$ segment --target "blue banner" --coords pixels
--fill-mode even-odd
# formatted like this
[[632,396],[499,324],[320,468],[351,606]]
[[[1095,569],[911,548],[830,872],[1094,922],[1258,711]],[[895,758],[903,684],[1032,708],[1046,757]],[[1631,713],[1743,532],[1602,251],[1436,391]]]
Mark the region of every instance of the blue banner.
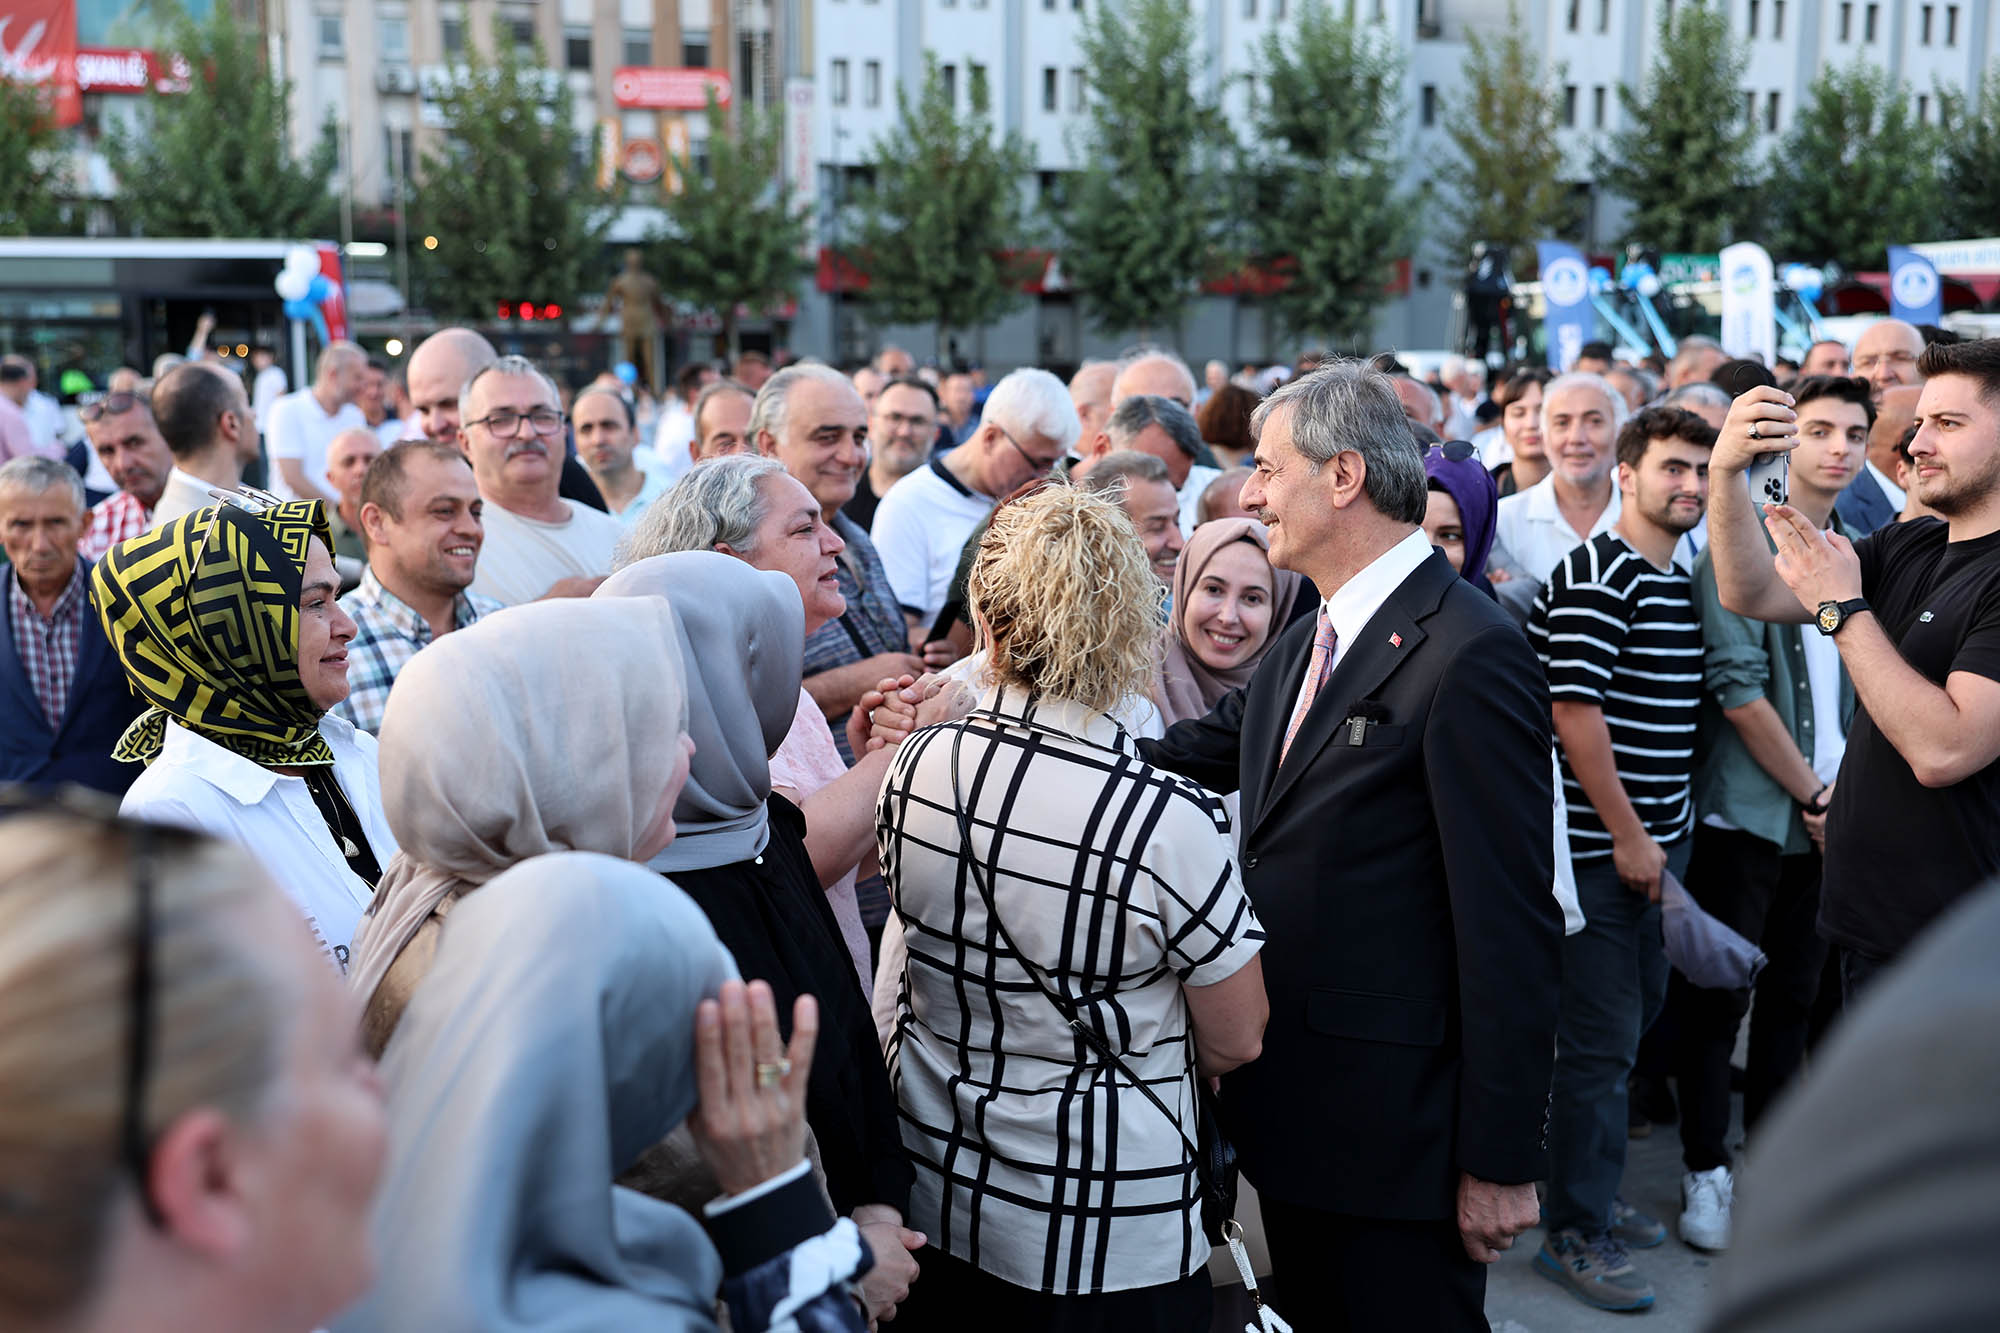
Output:
[[1942,315],[1942,289],[1938,272],[1930,260],[1907,246],[1888,246],[1891,317],[1913,324],[1938,324]]
[[1575,246],[1559,241],[1537,241],[1539,276],[1545,307],[1543,321],[1548,366],[1558,371],[1566,370],[1576,360],[1593,324],[1589,295],[1589,271],[1582,254]]

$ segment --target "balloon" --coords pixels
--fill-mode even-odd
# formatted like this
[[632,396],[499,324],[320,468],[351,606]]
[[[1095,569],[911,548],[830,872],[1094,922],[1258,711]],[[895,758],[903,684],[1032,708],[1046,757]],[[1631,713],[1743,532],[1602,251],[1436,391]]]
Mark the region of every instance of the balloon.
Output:
[[1655,274],[1650,272],[1640,277],[1637,289],[1641,295],[1650,298],[1658,294],[1662,286],[1660,278]]
[[307,298],[314,275],[288,268],[278,275],[274,281],[274,287],[278,295],[288,303],[302,301]]
[[1602,292],[1613,288],[1613,282],[1610,271],[1603,266],[1597,265],[1590,268],[1587,275],[1591,292]]
[[307,246],[294,246],[287,252],[284,268],[288,271],[300,271],[309,275],[320,271],[320,263],[316,251]]
[[310,279],[307,292],[307,299],[317,304],[325,301],[332,294],[332,287],[328,279],[321,273],[315,272]]
[[613,368],[613,372],[621,382],[629,385],[636,383],[638,375],[636,366],[631,361],[619,361]]
[[284,304],[284,312],[289,319],[310,320],[318,310],[318,306],[309,300],[301,298],[288,298]]

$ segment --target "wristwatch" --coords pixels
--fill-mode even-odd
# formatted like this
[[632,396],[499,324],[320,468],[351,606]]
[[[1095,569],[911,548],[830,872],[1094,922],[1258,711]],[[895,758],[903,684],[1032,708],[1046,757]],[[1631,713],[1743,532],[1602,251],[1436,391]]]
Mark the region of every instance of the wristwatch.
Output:
[[1863,598],[1856,598],[1844,602],[1824,601],[1818,605],[1815,621],[1818,630],[1824,635],[1831,636],[1837,633],[1852,615],[1871,609]]

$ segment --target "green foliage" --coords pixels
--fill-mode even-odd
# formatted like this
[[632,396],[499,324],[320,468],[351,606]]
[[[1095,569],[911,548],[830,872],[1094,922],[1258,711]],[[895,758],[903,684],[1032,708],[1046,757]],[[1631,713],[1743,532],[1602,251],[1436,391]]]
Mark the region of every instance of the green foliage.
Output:
[[1620,243],[1634,242],[1671,252],[1714,252],[1750,231],[1757,207],[1754,127],[1744,115],[1740,89],[1748,52],[1731,37],[1728,14],[1721,8],[1681,6],[1662,14],[1659,49],[1641,92],[1621,83],[1618,90],[1626,125],[1598,155],[1595,171],[1600,183],[1633,205]]
[[339,156],[331,124],[302,162],[293,156],[289,82],[271,75],[258,32],[238,23],[229,4],[218,3],[202,23],[179,14],[171,24],[174,46],[196,72],[186,93],[149,93],[136,131],[112,130],[106,137],[107,160],[121,184],[113,208],[124,226],[145,236],[302,238],[330,233],[335,217],[335,200],[329,188]]
[[974,328],[996,320],[1024,302],[1017,265],[1002,252],[1026,239],[1019,182],[1034,166],[1027,144],[1012,133],[995,143],[985,80],[972,81],[970,113],[959,116],[943,83],[935,57],[927,56],[924,85],[915,106],[899,87],[897,124],[877,140],[869,158],[875,181],[857,202],[860,261],[869,278],[868,301],[887,322],[936,324],[940,357],[952,330]]
[[43,235],[70,230],[62,200],[69,186],[64,159],[64,137],[50,115],[45,90],[0,78],[0,235]]
[[712,311],[721,318],[731,359],[738,353],[737,306],[754,309],[775,306],[792,297],[808,266],[803,256],[809,235],[810,211],[795,204],[781,175],[782,123],[778,115],[741,107],[734,131],[711,99],[707,112],[711,129],[706,174],[684,171],[682,192],[664,199],[668,227],[648,241],[649,266],[672,298]]
[[[1805,103],[1772,162],[1771,178],[1765,192],[1771,201],[1773,252],[1785,258],[1810,262],[1835,261],[1851,269],[1880,270],[1886,263],[1885,246],[1927,236],[1938,230],[1938,137],[1914,117],[1905,86],[1859,58],[1851,67],[1826,69],[1812,84]],[[1990,231],[1990,214],[1980,225]]]
[[1520,254],[1537,239],[1573,233],[1577,219],[1565,179],[1566,165],[1557,137],[1561,111],[1561,68],[1543,73],[1539,53],[1529,41],[1515,4],[1510,3],[1508,29],[1497,39],[1469,31],[1462,70],[1463,96],[1448,98],[1444,123],[1450,150],[1438,192],[1444,226],[1440,238],[1452,263],[1463,263],[1478,241],[1500,242]]
[[1177,326],[1201,279],[1222,264],[1221,239],[1230,207],[1224,165],[1232,140],[1218,104],[1199,89],[1204,80],[1207,43],[1185,0],[1130,0],[1089,5],[1080,40],[1082,63],[1093,76],[1086,127],[1073,143],[1073,158],[1083,166],[1070,182],[1059,219],[1066,238],[1061,257],[1067,277],[1087,302],[1093,323],[1107,331],[1138,329],[1143,335]]
[[420,302],[439,318],[462,319],[488,314],[497,301],[532,300],[568,305],[604,276],[603,242],[611,221],[613,197],[596,186],[587,150],[572,126],[571,96],[565,80],[549,69],[538,44],[530,56],[517,50],[510,34],[496,24],[491,60],[470,52],[439,102],[445,121],[445,144],[425,152],[413,204],[413,233],[438,237],[437,249],[413,251]]
[[1268,299],[1273,312],[1292,335],[1325,334],[1341,345],[1359,347],[1366,342],[1394,260],[1406,254],[1415,237],[1415,203],[1396,189],[1401,163],[1394,127],[1398,124],[1403,61],[1372,29],[1338,16],[1324,0],[1305,0],[1293,27],[1267,33],[1260,52],[1265,87],[1254,108],[1257,148],[1245,167],[1251,190],[1251,224],[1258,252],[1268,260],[1287,256],[1296,263],[1289,285]]
[[1935,229],[1936,235],[1969,237],[1989,235],[2000,220],[2000,65],[1988,70],[1977,96],[1969,98],[1960,91],[1940,89],[1941,119],[1947,128],[1943,138],[1940,202],[1942,214]]

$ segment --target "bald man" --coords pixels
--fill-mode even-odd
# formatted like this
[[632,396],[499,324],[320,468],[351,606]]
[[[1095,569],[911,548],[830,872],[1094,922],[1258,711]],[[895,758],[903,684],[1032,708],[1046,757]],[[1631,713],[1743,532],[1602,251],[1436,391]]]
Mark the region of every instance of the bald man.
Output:
[[1852,361],[1853,374],[1868,380],[1871,386],[1871,396],[1879,414],[1883,404],[1884,391],[1893,387],[1921,385],[1923,379],[1917,368],[1917,361],[1925,346],[1922,334],[1913,325],[1900,320],[1886,319],[1869,326],[1856,341]]
[[1102,429],[1110,414],[1112,389],[1119,373],[1118,363],[1109,361],[1086,361],[1073,375],[1068,387],[1082,427],[1079,442],[1087,446]]
[[366,546],[359,517],[363,479],[370,465],[383,451],[379,437],[373,428],[344,430],[329,443],[327,458],[327,473],[340,499],[330,514],[336,554],[366,562]]
[[[1112,413],[1130,397],[1149,396],[1167,398],[1192,412],[1196,389],[1193,373],[1182,359],[1167,351],[1144,352],[1123,362],[1112,385],[1110,404]],[[1190,534],[1196,524],[1201,494],[1221,471],[1212,453],[1197,433],[1193,467],[1176,486],[1183,532]]]
[[265,441],[277,471],[274,488],[287,499],[320,499],[332,509],[339,497],[327,474],[327,452],[332,439],[347,429],[367,429],[367,420],[357,401],[365,385],[368,356],[358,344],[335,340],[319,354],[312,385],[279,399],[272,407]]

